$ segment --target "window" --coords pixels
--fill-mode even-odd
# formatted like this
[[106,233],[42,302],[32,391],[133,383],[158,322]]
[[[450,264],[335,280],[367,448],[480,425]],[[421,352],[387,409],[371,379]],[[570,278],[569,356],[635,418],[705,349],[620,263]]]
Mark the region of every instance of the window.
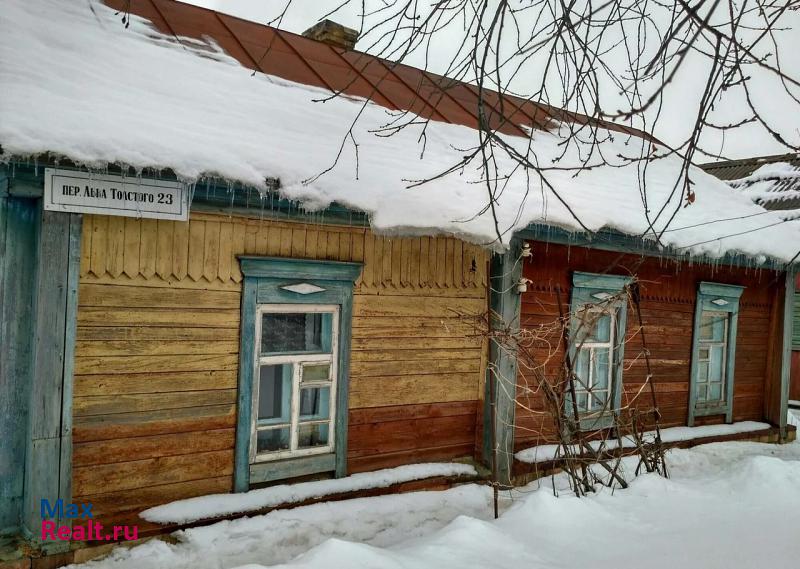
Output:
[[254,484],[321,473],[333,473],[337,476],[347,475],[348,370],[354,283],[360,274],[362,265],[357,263],[243,256],[239,258],[244,279],[242,291],[239,380],[234,479],[235,492],[247,491]]
[[330,305],[275,305],[258,305],[258,325],[257,344],[260,350],[256,364],[252,419],[251,460],[255,462],[333,451],[336,380],[336,350],[338,329],[339,307]]
[[689,424],[693,425],[695,416],[724,414],[728,422],[732,422],[732,410],[736,335],[739,301],[743,288],[738,286],[703,282],[699,285],[694,326],[690,397]]
[[[621,367],[627,312],[627,297],[624,290],[631,278],[613,275],[602,275],[576,272],[573,276],[570,327],[570,356],[574,373],[575,401],[581,428],[603,428],[611,425],[612,411],[619,407],[622,380]],[[570,398],[567,402],[567,413],[573,413],[573,404]]]
[[602,411],[609,403],[612,381],[612,362],[614,358],[614,342],[615,310],[600,309],[592,307],[579,310],[577,319],[579,327],[586,327],[586,334],[579,334],[575,345],[576,353],[574,365],[576,380],[575,390],[578,410],[585,412]]
[[728,313],[704,311],[701,317],[701,322],[699,330],[699,345],[697,363],[697,372],[696,393],[698,405],[718,405],[725,399],[724,382],[729,322],[730,318]]

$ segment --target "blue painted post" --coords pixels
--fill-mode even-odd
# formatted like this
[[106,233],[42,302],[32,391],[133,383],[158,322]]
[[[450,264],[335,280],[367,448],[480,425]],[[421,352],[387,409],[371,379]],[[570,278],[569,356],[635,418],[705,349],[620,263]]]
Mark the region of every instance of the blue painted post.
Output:
[[249,475],[250,467],[250,457],[249,453],[251,432],[250,427],[252,419],[252,386],[254,379],[255,345],[256,311],[257,280],[245,278],[243,284],[240,338],[239,391],[237,410],[237,423],[235,457],[234,492],[244,492],[249,489],[250,479]]
[[[73,359],[74,349],[81,220],[80,215],[46,211],[41,211],[39,224],[34,293],[33,355],[27,447],[25,466],[25,485],[22,517],[24,530],[34,539],[39,534],[42,520],[40,506],[42,498],[71,501],[71,412]],[[50,552],[57,552],[69,547],[68,542],[47,542],[46,549]],[[70,519],[57,519],[56,523],[67,526]]]
[[[7,365],[4,358],[0,358],[0,535],[13,531],[17,526],[19,502],[22,486],[19,463],[21,459],[14,418],[20,411],[14,411],[13,401],[16,389],[13,377],[6,369]],[[1,175],[0,180],[0,342],[5,347],[8,341],[6,328],[9,324],[5,310],[8,301],[5,297],[5,292],[8,288],[8,272],[6,261],[7,253],[6,249],[7,205],[8,201],[7,192],[8,179]],[[8,315],[8,320],[13,319],[15,315]]]
[[0,534],[18,531],[21,521],[24,479],[24,472],[31,376],[32,311],[34,270],[32,261],[35,257],[37,208],[34,200],[0,196],[0,344],[3,350],[0,360]]
[[[495,341],[490,341],[490,360],[492,368],[487,374],[487,383],[484,429],[484,454],[493,464],[498,483],[510,486],[513,465],[515,405],[517,370],[516,357],[505,350]],[[521,298],[516,286],[522,276],[523,259],[519,258],[521,249],[519,242],[513,240],[510,250],[502,255],[495,255],[492,260],[490,271],[490,305],[492,313],[490,319],[492,330],[506,329],[512,334],[519,330]]]
[[336,477],[342,477],[347,475],[347,453],[349,379],[349,369],[353,302],[352,295],[352,285],[348,282],[348,289],[344,292],[340,307],[340,323],[338,371],[337,396],[336,407],[337,411],[335,423],[335,473]]
[[77,330],[78,296],[80,273],[81,241],[82,231],[82,214],[70,214],[68,254],[67,265],[65,319],[62,402],[60,433],[61,441],[59,479],[59,498],[63,499],[65,503],[71,503],[72,497],[72,415],[74,384],[74,361]]

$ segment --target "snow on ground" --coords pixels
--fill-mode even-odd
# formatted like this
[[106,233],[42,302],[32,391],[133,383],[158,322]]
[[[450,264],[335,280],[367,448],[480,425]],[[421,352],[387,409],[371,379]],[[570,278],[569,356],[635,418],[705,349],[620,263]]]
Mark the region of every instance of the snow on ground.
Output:
[[173,502],[145,510],[141,515],[143,519],[157,523],[183,523],[272,507],[284,504],[300,502],[329,495],[368,489],[385,488],[400,483],[436,477],[477,476],[477,472],[473,465],[454,463],[421,463],[357,474],[337,479],[321,480],[295,484],[283,484],[242,493],[213,494]]
[[178,532],[179,543],[174,545],[153,541],[128,550],[118,548],[110,557],[85,564],[81,569],[225,569],[237,567],[333,568],[440,569],[493,568],[564,569],[582,567],[609,569],[644,567],[651,569],[795,569],[800,555],[800,442],[784,446],[744,442],[712,444],[668,453],[670,480],[647,474],[635,479],[628,490],[603,491],[589,498],[576,498],[565,491],[563,477],[554,478],[560,497],[554,497],[549,478],[503,497],[501,519],[491,521],[491,493],[488,487],[470,484],[442,492],[423,492],[320,504]]
[[[768,429],[770,425],[766,423],[751,421],[745,421],[729,424],[711,425],[691,427],[669,427],[661,430],[661,440],[665,443],[670,443],[715,436],[722,436]],[[527,463],[534,463],[550,461],[556,458],[561,446],[553,444],[539,445],[524,449],[514,454],[517,460]],[[619,442],[615,438],[601,442],[593,441],[589,443],[596,449],[603,445],[606,450],[613,450],[619,447]],[[624,437],[622,442],[623,448],[632,448],[636,446],[635,441],[628,437]],[[644,440],[654,440],[656,434],[655,430],[644,433]]]
[[[463,160],[478,141],[476,130],[433,121],[423,133],[419,124],[387,137],[374,132],[398,117],[383,107],[342,97],[316,103],[331,93],[260,74],[254,76],[230,57],[206,46],[178,45],[173,38],[156,32],[147,22],[134,16],[126,30],[112,10],[95,0],[4,0],[0,16],[0,142],[5,160],[48,152],[99,168],[113,162],[139,167],[169,168],[188,181],[210,174],[265,189],[265,177],[279,177],[284,195],[316,210],[334,201],[367,213],[378,231],[412,234],[452,233],[485,245],[497,238],[492,212],[479,213],[488,202],[478,163]],[[505,142],[542,167],[556,167],[546,177],[589,230],[612,228],[627,234],[642,234],[648,226],[639,183],[644,179],[650,214],[669,204],[655,227],[660,229],[674,211],[676,216],[661,241],[686,252],[716,257],[732,251],[786,261],[795,255],[800,228],[753,203],[744,195],[695,167],[691,172],[696,201],[684,209],[680,190],[673,192],[682,164],[675,156],[631,164],[629,159],[652,155],[650,145],[617,133],[602,146],[602,154],[613,166],[572,171],[588,153],[587,148],[562,148],[559,133],[535,131],[529,152],[527,137],[505,137]],[[580,230],[579,224],[538,178],[531,179],[509,156],[497,155],[497,176],[504,184],[496,212],[501,231],[520,229],[533,222]],[[418,188],[409,188],[410,182],[435,176],[459,163],[463,166]],[[320,177],[314,178],[333,163],[344,140],[343,155],[337,166]],[[595,149],[588,162],[595,167],[601,160]],[[353,140],[358,143],[358,170],[356,164]],[[346,134],[357,116],[350,141]]]
[[788,424],[797,427],[800,431],[800,409],[789,409],[788,414]]
[[[475,519],[488,519],[491,515],[491,493],[488,487],[471,484],[440,492],[420,492],[315,504],[290,510],[277,510],[267,515],[222,522],[213,525],[176,532],[181,543],[173,545],[158,541],[151,541],[128,550],[119,548],[107,559],[85,564],[85,569],[226,569],[250,563],[267,565],[286,562],[331,539],[352,541],[376,547],[387,547],[406,540],[433,534],[463,515]],[[339,565],[333,562],[328,568],[350,567],[357,568],[358,564]]]

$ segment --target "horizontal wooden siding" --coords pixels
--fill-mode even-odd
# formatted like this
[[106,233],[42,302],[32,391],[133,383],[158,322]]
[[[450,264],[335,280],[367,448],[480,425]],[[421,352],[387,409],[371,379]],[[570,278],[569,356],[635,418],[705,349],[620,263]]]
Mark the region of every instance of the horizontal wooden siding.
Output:
[[137,522],[138,511],[161,502],[231,489],[236,412],[241,276],[236,256],[242,254],[364,262],[364,270],[355,290],[351,363],[348,470],[354,472],[426,460],[441,460],[473,454],[485,349],[465,316],[486,310],[486,252],[451,238],[391,238],[376,236],[364,228],[300,224],[194,213],[189,223],[93,216],[84,216],[75,371],[74,497],[94,503],[101,520]]
[[[643,325],[664,426],[685,425],[687,420],[693,325],[697,284],[703,281],[745,285],[740,305],[735,372],[734,421],[763,419],[772,303],[781,282],[772,271],[687,264],[586,249],[534,243],[534,258],[524,264],[524,276],[532,281],[522,299],[522,326],[551,325],[559,316],[558,295],[567,313],[569,306],[572,271],[579,271],[639,276],[642,294],[641,305]],[[627,320],[627,339],[624,355],[622,405],[650,406],[650,398],[639,395],[647,374],[637,316],[630,305]],[[544,413],[544,403],[539,394],[520,395],[516,411],[515,446],[520,449],[552,438],[555,433],[551,419]],[[563,352],[559,347],[552,351],[541,348],[537,354],[538,361],[547,361],[546,374],[556,374],[562,364]],[[698,417],[697,424],[723,421],[721,417]],[[525,379],[521,373],[518,382],[521,393],[525,393]]]

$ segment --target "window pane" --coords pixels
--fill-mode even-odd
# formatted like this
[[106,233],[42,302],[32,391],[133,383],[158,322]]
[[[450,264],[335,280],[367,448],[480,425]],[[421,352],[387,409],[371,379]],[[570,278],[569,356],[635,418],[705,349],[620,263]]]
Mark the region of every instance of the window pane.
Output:
[[699,361],[698,364],[698,381],[703,382],[707,382],[709,375],[709,361]]
[[708,399],[711,400],[718,401],[722,398],[722,394],[721,383],[713,383],[709,385],[708,395]]
[[590,374],[589,375],[590,361],[590,349],[586,348],[581,348],[576,355],[576,361],[574,365],[574,371],[576,376],[575,389],[579,391],[588,389]]
[[608,387],[609,369],[609,362],[610,348],[594,348],[592,360],[593,368],[593,387],[600,389],[605,389]]
[[579,392],[576,394],[577,400],[577,407],[579,411],[584,411],[588,410],[588,394],[585,392]]
[[609,342],[611,338],[612,315],[608,312],[587,310],[585,309],[579,311],[577,315],[577,322],[578,330],[576,331],[577,335],[578,343],[595,342]]
[[699,350],[699,360],[701,360],[708,361],[710,357],[709,352],[709,348],[705,348],[701,347]]
[[327,446],[329,438],[329,423],[321,424],[300,424],[298,427],[298,448],[305,448],[319,446]]
[[606,342],[610,341],[611,335],[611,325],[612,319],[610,314],[606,313],[596,313],[593,320],[592,335],[592,341],[601,342]]
[[723,350],[721,346],[716,346],[711,349],[710,368],[709,377],[711,381],[721,381],[723,377]]
[[323,364],[307,364],[302,367],[302,376],[301,380],[306,382],[317,381],[326,381],[330,379],[330,364],[327,363]]
[[288,423],[290,419],[290,404],[292,392],[292,364],[280,364],[278,365],[264,365],[260,366],[259,382],[258,425]]
[[289,353],[329,353],[331,349],[332,313],[266,313],[262,315],[261,330],[261,354]]
[[697,400],[701,402],[705,402],[707,399],[707,384],[698,384],[697,387]]
[[290,443],[290,431],[289,427],[275,429],[261,430],[257,431],[257,453],[270,452],[289,449]]
[[600,410],[606,408],[607,403],[608,391],[600,388],[592,389],[591,410]]
[[701,340],[721,342],[725,340],[725,328],[727,320],[727,314],[712,313],[704,312],[701,317],[700,336]]
[[322,388],[309,388],[301,389],[300,394],[300,408],[299,412],[301,421],[327,419],[330,415],[330,387],[324,387]]

